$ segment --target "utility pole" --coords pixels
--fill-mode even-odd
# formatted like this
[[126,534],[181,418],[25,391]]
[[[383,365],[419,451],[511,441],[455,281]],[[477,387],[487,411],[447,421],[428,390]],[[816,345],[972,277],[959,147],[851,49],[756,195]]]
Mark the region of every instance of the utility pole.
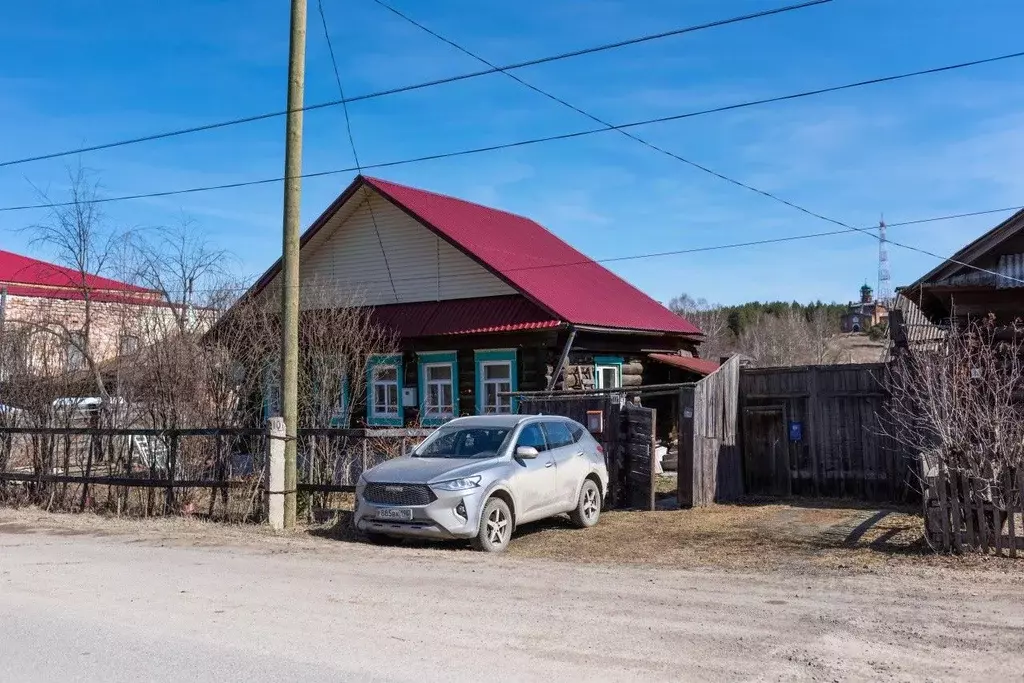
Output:
[[307,14],[306,0],[291,0],[290,35],[285,153],[285,170],[283,214],[282,303],[282,348],[281,363],[282,415],[284,419],[284,528],[293,529],[296,522],[297,494],[298,353],[299,327],[299,251],[302,154],[302,140],[305,45]]

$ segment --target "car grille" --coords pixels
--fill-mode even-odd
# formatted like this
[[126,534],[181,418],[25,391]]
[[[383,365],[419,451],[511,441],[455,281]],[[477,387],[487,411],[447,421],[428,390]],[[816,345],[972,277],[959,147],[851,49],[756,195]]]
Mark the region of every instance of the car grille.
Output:
[[363,494],[366,501],[375,504],[416,506],[429,504],[437,498],[428,486],[416,484],[369,483],[365,487]]

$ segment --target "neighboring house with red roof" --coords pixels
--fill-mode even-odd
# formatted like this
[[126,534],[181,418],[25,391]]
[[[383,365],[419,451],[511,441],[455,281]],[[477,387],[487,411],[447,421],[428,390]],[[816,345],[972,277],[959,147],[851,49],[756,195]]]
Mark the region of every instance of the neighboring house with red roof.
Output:
[[[158,292],[115,280],[90,274],[36,259],[0,250],[0,328],[11,345],[5,349],[4,363],[20,362],[28,364],[32,370],[48,374],[84,369],[87,357],[92,357],[97,363],[136,348],[153,334],[154,326],[148,324],[152,315],[167,316],[166,302]],[[10,366],[4,365],[0,372],[10,371]]]
[[[505,393],[512,391],[630,387],[675,378],[696,379],[709,371],[709,363],[678,364],[674,359],[696,357],[700,330],[529,218],[467,201],[374,178],[358,176],[302,235],[300,281],[304,290],[316,290],[316,296],[302,301],[303,312],[330,304],[345,305],[356,298],[373,309],[374,319],[397,334],[402,353],[371,358],[366,371],[367,400],[365,419],[368,425],[435,424],[458,415],[514,411],[515,403]],[[280,260],[253,285],[249,297],[279,287]]]

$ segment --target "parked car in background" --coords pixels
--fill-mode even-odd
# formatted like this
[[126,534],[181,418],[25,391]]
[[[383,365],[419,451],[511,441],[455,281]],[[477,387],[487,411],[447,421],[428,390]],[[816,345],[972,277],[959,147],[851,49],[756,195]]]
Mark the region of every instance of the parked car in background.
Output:
[[381,464],[361,474],[357,487],[354,527],[376,542],[392,537],[442,539],[469,538],[477,549],[491,552],[504,551],[517,525],[566,513],[577,527],[586,528],[597,524],[609,480],[602,448],[582,425],[560,416],[486,415],[455,419],[439,428],[409,454]]

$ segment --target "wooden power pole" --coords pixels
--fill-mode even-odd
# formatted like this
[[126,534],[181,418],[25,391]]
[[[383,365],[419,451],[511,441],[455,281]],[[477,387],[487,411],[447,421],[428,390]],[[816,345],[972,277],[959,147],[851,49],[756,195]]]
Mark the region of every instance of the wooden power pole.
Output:
[[290,33],[285,154],[285,170],[283,216],[282,309],[281,401],[285,432],[284,465],[284,525],[286,529],[294,528],[296,521],[297,497],[297,454],[299,330],[300,213],[302,158],[302,139],[304,87],[305,49],[307,14],[306,0],[291,0]]

